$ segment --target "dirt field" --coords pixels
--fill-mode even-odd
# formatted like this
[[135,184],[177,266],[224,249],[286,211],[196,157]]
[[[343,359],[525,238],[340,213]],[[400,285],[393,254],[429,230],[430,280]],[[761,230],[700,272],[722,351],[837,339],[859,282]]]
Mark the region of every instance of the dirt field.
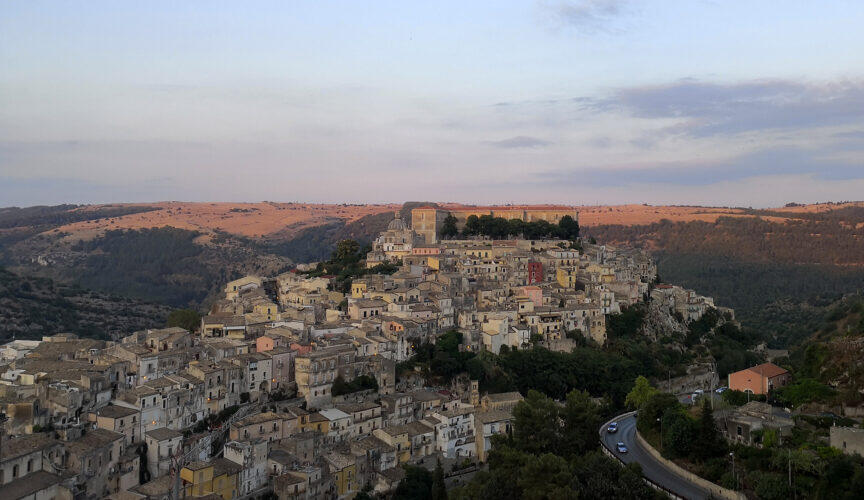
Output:
[[[278,233],[280,237],[290,236],[300,230],[338,220],[350,222],[365,216],[396,211],[401,205],[338,205],[282,203],[214,203],[160,202],[140,205],[160,207],[160,210],[107,219],[69,224],[60,228],[74,238],[91,238],[111,229],[137,229],[167,226],[200,231],[210,235],[215,231],[222,231],[249,237],[264,237]],[[742,209],[692,206],[653,206],[632,204],[628,205],[574,207],[579,213],[579,223],[585,226],[612,224],[633,225],[649,224],[666,219],[673,221],[698,221],[714,222],[720,216],[747,216]],[[780,212],[820,212],[852,205],[864,206],[864,201],[846,204],[819,204],[777,208],[772,210]],[[99,206],[87,206],[77,210],[92,210]],[[783,217],[768,217],[773,221],[784,221]]]
[[[76,238],[93,237],[107,230],[120,229],[137,229],[170,226],[209,233],[217,230],[249,237],[260,237],[279,232],[290,234],[306,228],[341,219],[350,222],[365,216],[398,210],[400,205],[334,205],[279,203],[210,203],[161,202],[141,205],[158,207],[162,210],[133,214],[120,217],[75,223],[64,226],[58,230],[74,234]],[[92,210],[95,206],[87,206],[78,210]]]

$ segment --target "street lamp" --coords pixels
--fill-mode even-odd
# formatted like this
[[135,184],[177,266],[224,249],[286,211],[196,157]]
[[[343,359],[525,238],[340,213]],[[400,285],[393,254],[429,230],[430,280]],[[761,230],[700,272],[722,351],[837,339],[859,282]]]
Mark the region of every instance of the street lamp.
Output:
[[662,455],[663,449],[663,441],[662,422],[662,418],[657,418],[657,422],[659,422],[660,426],[660,449]]
[[737,490],[738,488],[738,484],[736,476],[734,460],[734,452],[730,452],[729,455],[731,457],[732,463],[732,467],[733,481],[735,485],[735,489]]

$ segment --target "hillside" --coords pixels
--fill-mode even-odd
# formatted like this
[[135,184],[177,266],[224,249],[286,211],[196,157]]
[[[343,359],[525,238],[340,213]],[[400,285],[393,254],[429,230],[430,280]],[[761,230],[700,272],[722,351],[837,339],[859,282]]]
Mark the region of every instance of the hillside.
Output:
[[664,221],[642,225],[604,225],[584,227],[583,233],[604,242],[630,244],[651,250],[656,256],[660,275],[664,281],[679,284],[715,298],[719,305],[733,307],[744,326],[757,331],[774,347],[786,347],[806,339],[817,328],[829,305],[847,294],[864,288],[864,205],[860,203],[805,207],[790,207],[774,210],[748,210],[740,216],[722,216],[713,221]]
[[387,226],[396,210],[403,209],[408,217],[408,208],[395,205],[347,205],[192,203],[169,202],[146,205],[33,207],[25,209],[2,209],[0,215],[0,249],[0,262],[21,275],[44,277],[103,292],[157,302],[176,307],[205,308],[225,282],[247,274],[274,275],[289,269],[293,263],[320,260],[327,256],[338,241],[348,238],[366,244]]
[[166,304],[175,307],[199,308],[228,281],[247,274],[274,275],[289,269],[293,263],[290,259],[270,253],[261,245],[251,240],[222,233],[210,235],[184,229],[164,227],[148,229],[110,230],[90,240],[71,240],[67,238],[34,237],[6,248],[7,263],[13,271],[23,275],[44,277],[102,292]]
[[830,305],[808,338],[802,341],[789,355],[788,366],[799,381],[814,380],[834,390],[815,391],[819,386],[813,383],[798,384],[810,390],[796,394],[802,402],[810,402],[856,406],[864,402],[864,394],[861,389],[864,385],[864,296],[855,294],[845,297]]
[[[168,226],[207,234],[221,232],[252,238],[270,237],[282,239],[289,238],[304,229],[339,222],[349,223],[370,215],[392,212],[399,209],[400,205],[369,205],[278,203],[271,202],[249,203],[207,203],[161,202],[145,205],[153,209],[148,211],[143,210],[123,216],[76,221],[58,226],[55,231],[69,233],[67,238],[84,239],[90,238],[110,230],[155,228]],[[95,205],[76,208],[72,213],[83,214],[103,211],[105,206]],[[129,210],[142,207],[138,205],[122,205]]]
[[61,285],[49,279],[18,276],[0,267],[0,342],[12,338],[35,338],[59,332],[69,332],[84,336],[100,338],[110,338],[114,335],[124,335],[135,330],[163,326],[170,310],[167,306],[93,292],[76,287]]
[[[274,274],[289,268],[293,263],[323,260],[341,239],[351,238],[365,245],[386,227],[396,209],[407,219],[413,206],[435,204],[430,202],[410,202],[403,205],[326,205],[291,203],[207,203],[163,202],[156,203],[16,208],[0,209],[0,263],[18,274],[44,277],[93,289],[183,307],[204,307],[224,282],[245,273]],[[864,202],[783,207],[769,210],[715,207],[629,205],[579,207],[583,233],[600,241],[640,246],[656,253],[662,278],[715,297],[719,304],[735,308],[744,326],[756,328],[777,347],[792,344],[808,336],[827,306],[844,294],[864,287]],[[444,208],[457,204],[437,204]]]

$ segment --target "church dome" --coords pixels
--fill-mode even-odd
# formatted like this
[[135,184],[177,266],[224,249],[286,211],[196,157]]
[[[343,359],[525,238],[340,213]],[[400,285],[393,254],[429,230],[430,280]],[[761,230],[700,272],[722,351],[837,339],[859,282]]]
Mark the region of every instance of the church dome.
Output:
[[405,226],[400,216],[399,212],[395,212],[395,217],[389,224],[387,230],[393,230],[400,231],[405,229]]

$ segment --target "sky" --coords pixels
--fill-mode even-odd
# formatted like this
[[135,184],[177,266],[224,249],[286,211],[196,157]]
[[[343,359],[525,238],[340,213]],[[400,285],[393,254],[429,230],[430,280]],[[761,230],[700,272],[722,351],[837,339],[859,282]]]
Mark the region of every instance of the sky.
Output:
[[164,201],[401,202],[411,200],[475,203],[561,203],[577,205],[637,203],[768,207],[789,202],[864,200],[864,1],[731,0],[317,1],[50,1],[0,2],[0,206],[50,204]]

